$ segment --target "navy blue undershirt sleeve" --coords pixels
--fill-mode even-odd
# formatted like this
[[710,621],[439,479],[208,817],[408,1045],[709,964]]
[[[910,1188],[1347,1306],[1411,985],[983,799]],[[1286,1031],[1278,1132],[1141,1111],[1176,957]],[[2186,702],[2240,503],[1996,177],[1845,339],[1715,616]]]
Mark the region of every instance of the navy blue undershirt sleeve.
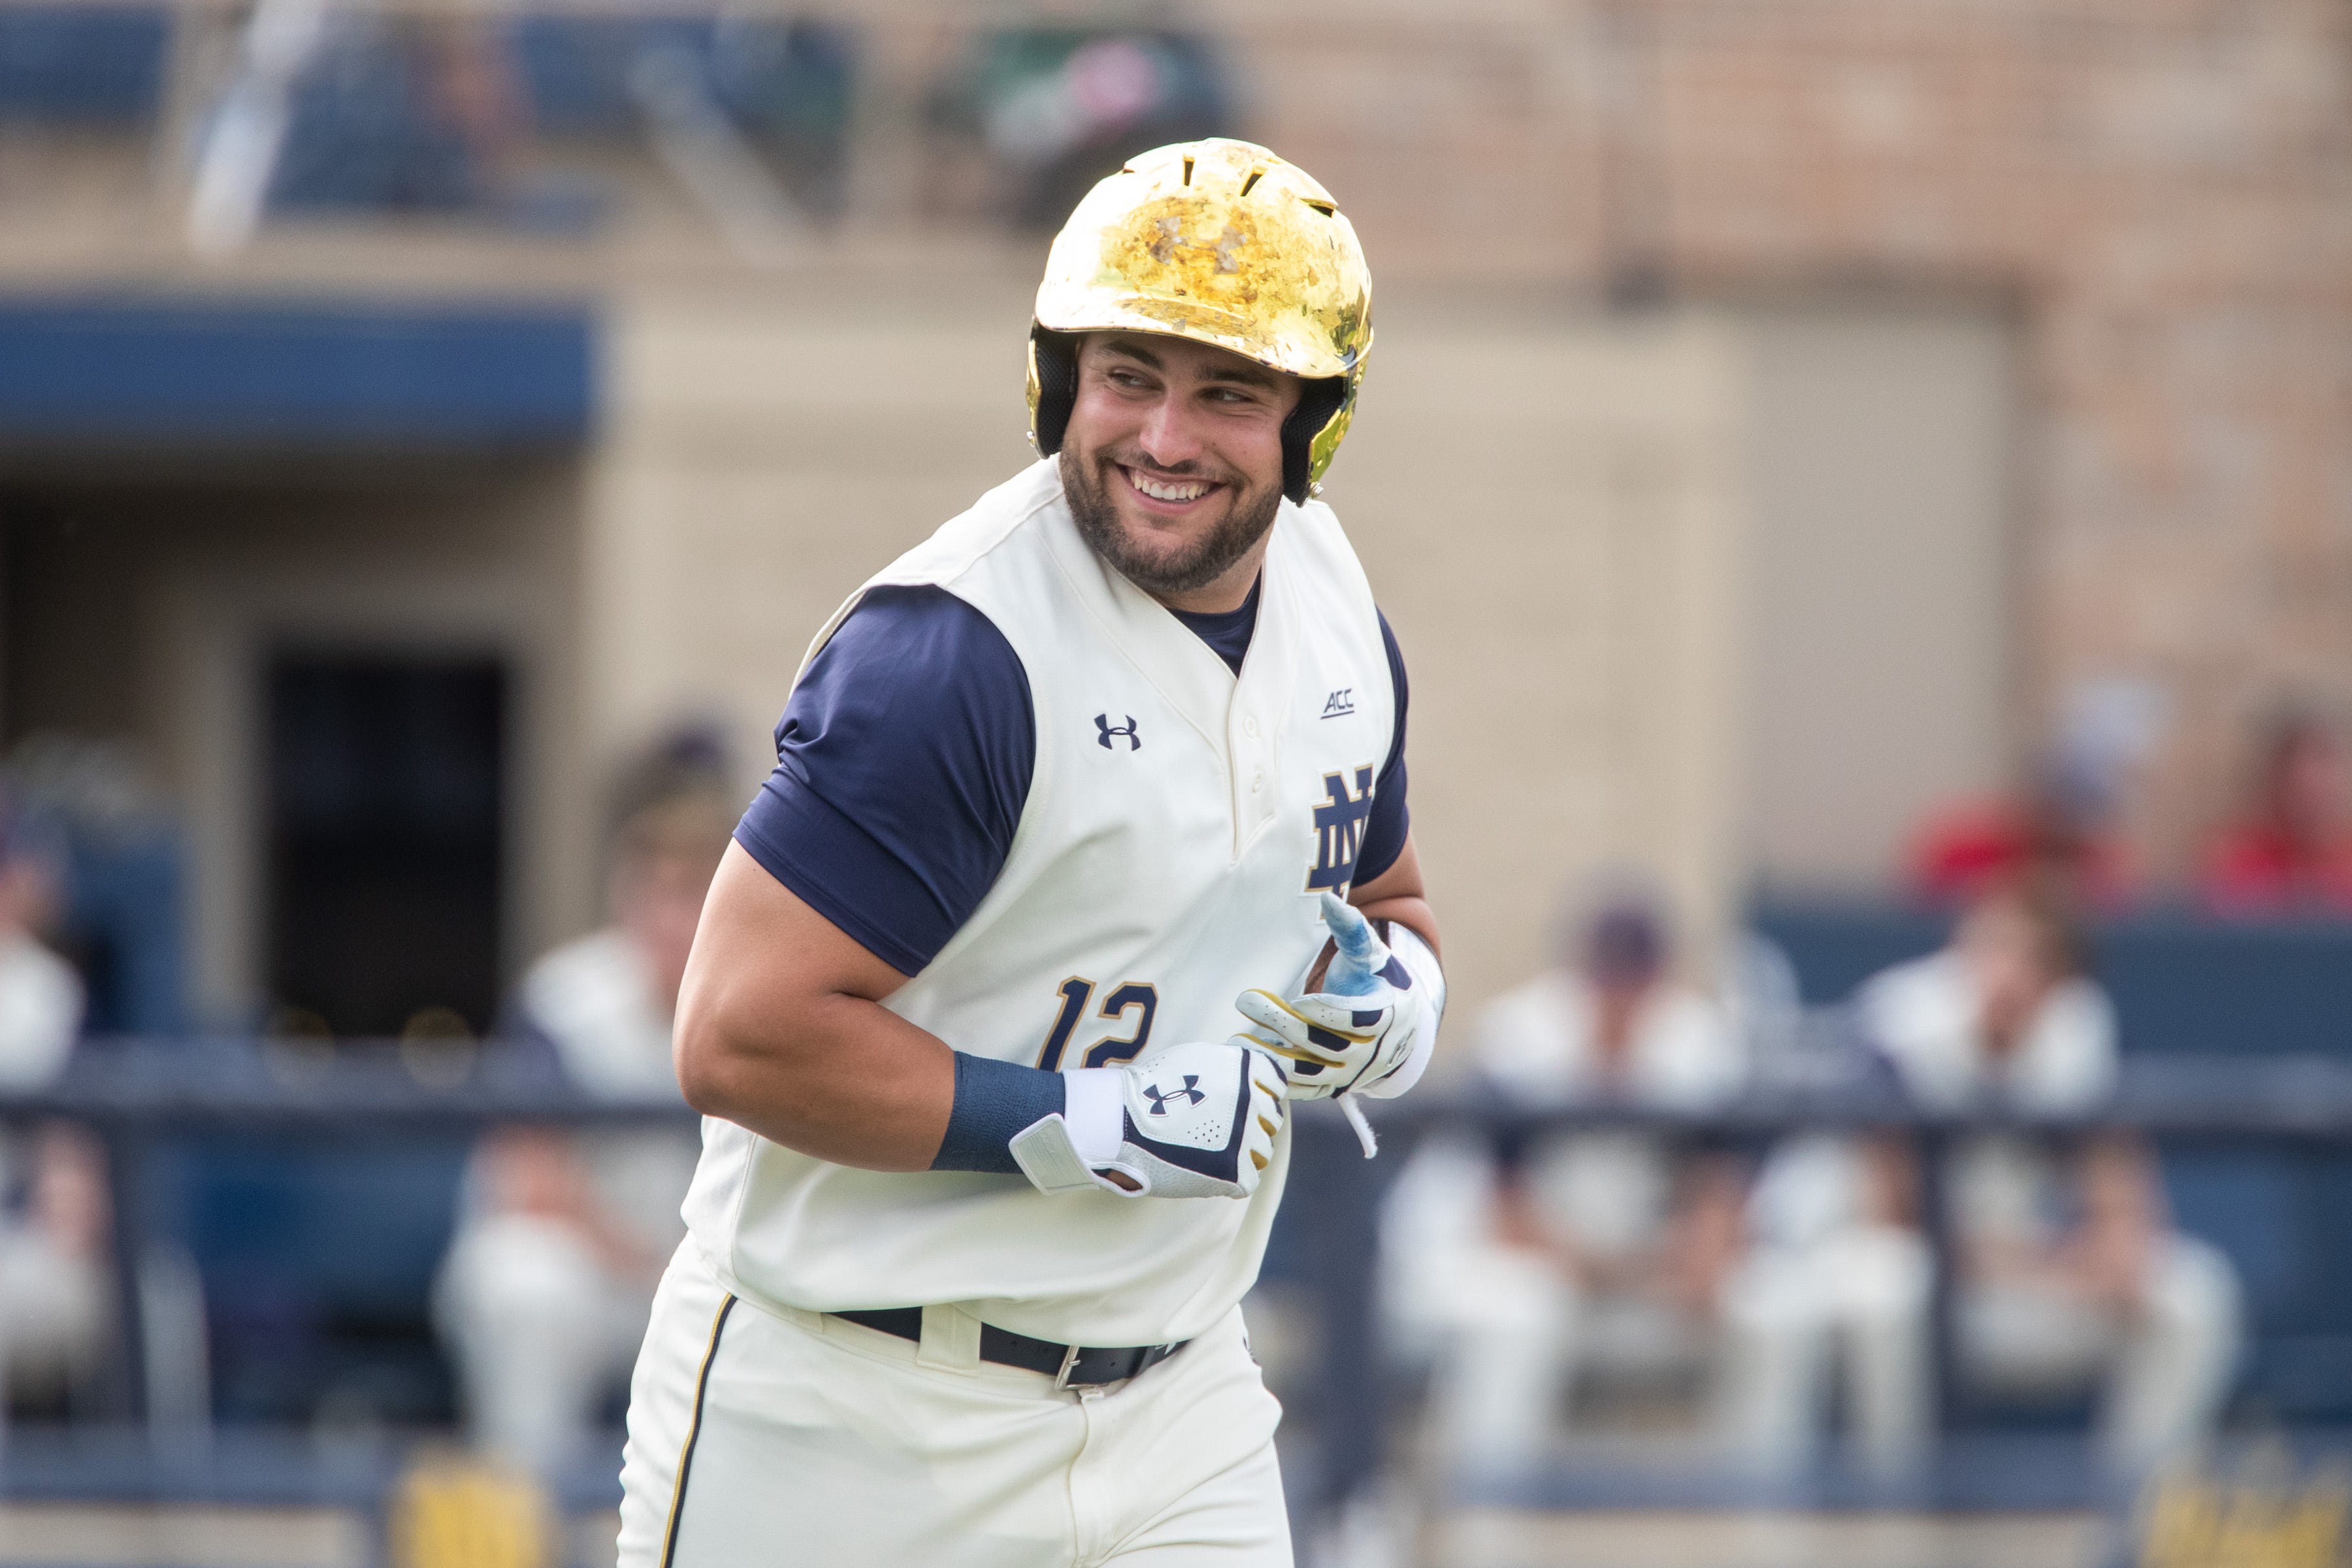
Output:
[[1410,814],[1407,803],[1406,734],[1409,689],[1405,668],[1400,647],[1385,616],[1377,612],[1394,692],[1394,726],[1389,753],[1376,779],[1372,809],[1367,818],[1353,881],[1355,887],[1370,883],[1391,868],[1402,851],[1410,830]]
[[903,974],[921,971],[961,926],[995,881],[1021,817],[1035,762],[1034,716],[1025,670],[1005,637],[979,610],[934,585],[870,589],[804,672],[776,730],[778,764],[737,826],[735,839],[759,863],[826,919]]

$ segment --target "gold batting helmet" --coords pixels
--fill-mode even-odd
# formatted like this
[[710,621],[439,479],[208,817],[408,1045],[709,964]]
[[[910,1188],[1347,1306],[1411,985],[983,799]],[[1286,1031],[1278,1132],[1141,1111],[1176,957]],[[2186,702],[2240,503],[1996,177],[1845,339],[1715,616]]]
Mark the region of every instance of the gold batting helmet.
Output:
[[1052,243],[1031,333],[1028,386],[1032,441],[1044,457],[1059,451],[1076,392],[1076,334],[1097,331],[1132,331],[1171,335],[1221,348],[1305,382],[1298,407],[1284,424],[1284,493],[1297,503],[1320,481],[1349,426],[1371,341],[1370,274],[1354,230],[1328,194],[1306,173],[1252,142],[1213,138],[1146,152],[1093,187]]

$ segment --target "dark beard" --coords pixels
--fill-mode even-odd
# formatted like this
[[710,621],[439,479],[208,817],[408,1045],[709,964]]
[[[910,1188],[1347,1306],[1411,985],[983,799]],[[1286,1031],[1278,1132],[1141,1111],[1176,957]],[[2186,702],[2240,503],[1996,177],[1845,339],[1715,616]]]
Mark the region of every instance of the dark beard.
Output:
[[1197,590],[1215,581],[1249,552],[1273,525],[1282,497],[1279,490],[1270,490],[1254,505],[1236,500],[1223,521],[1188,551],[1171,560],[1139,558],[1110,498],[1098,479],[1111,465],[1106,461],[1082,465],[1066,444],[1058,456],[1066,498],[1079,532],[1091,548],[1139,589],[1160,600]]

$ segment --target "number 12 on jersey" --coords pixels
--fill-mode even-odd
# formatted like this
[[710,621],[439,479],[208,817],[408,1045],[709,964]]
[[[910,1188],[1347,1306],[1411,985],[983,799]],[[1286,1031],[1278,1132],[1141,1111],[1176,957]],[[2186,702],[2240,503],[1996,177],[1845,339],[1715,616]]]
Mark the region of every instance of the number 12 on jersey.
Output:
[[[1131,1011],[1139,1013],[1131,1033],[1123,1037],[1107,1037],[1085,1048],[1080,1065],[1092,1068],[1135,1058],[1147,1047],[1158,1006],[1155,985],[1127,981],[1108,991],[1096,1016],[1117,1023]],[[1042,1047],[1037,1065],[1047,1070],[1061,1070],[1072,1037],[1084,1019],[1096,990],[1095,982],[1073,975],[1059,985],[1060,1006]]]

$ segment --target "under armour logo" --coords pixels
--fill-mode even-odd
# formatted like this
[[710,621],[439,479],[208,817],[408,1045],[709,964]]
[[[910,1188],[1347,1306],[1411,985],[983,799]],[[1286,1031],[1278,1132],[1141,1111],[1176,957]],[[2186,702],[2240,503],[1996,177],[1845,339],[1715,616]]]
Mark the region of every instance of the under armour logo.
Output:
[[1197,1088],[1199,1078],[1194,1074],[1185,1074],[1181,1088],[1172,1091],[1163,1091],[1155,1084],[1145,1088],[1142,1093],[1153,1102],[1150,1114],[1157,1116],[1168,1114],[1167,1102],[1181,1098],[1184,1099],[1191,1104],[1198,1104],[1206,1098],[1205,1093]]
[[1137,721],[1132,715],[1123,715],[1127,721],[1123,727],[1110,725],[1107,714],[1097,714],[1095,721],[1099,731],[1099,744],[1105,749],[1112,749],[1113,737],[1124,737],[1129,743],[1130,752],[1139,750],[1140,742],[1137,731]]

